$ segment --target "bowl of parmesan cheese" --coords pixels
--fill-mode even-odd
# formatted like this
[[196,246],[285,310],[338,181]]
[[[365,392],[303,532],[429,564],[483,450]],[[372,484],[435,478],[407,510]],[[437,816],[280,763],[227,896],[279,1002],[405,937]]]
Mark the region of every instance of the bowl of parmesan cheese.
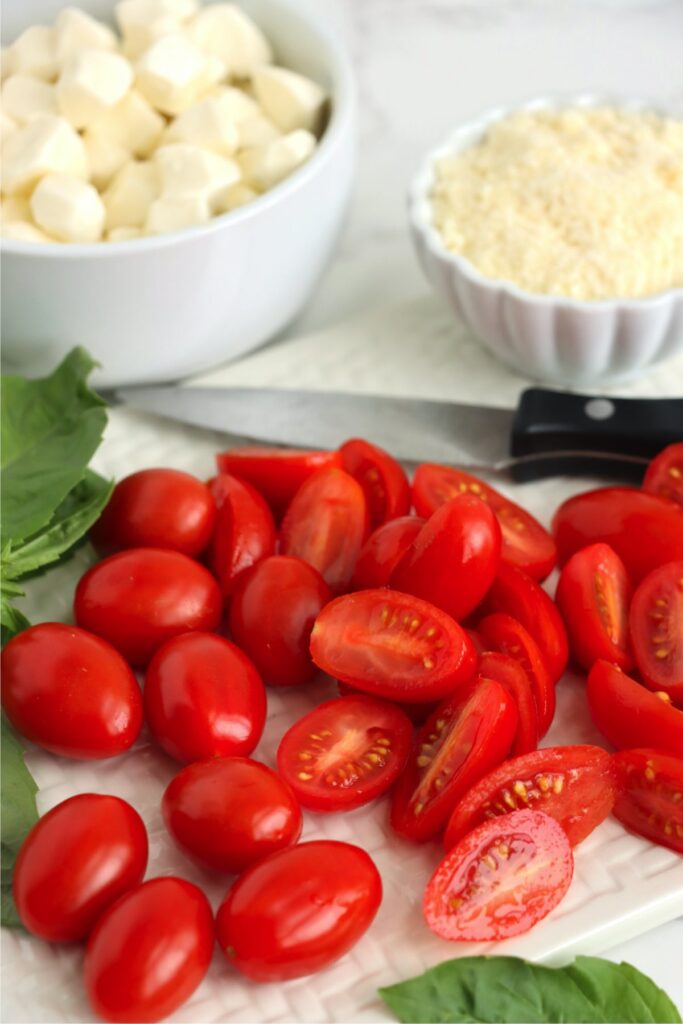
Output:
[[585,386],[637,376],[654,364],[683,349],[683,120],[642,101],[627,101],[587,94],[562,100],[543,98],[514,109],[496,109],[478,121],[462,126],[442,145],[426,156],[409,193],[409,217],[417,254],[428,280],[495,356],[525,375],[546,382]]

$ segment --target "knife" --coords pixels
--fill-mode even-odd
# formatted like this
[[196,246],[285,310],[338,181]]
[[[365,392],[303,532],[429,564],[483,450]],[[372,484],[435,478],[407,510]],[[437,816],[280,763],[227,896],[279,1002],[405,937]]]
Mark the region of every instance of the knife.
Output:
[[439,461],[481,471],[508,472],[518,481],[563,474],[594,473],[622,478],[640,478],[649,459],[668,444],[683,440],[683,399],[632,399],[599,397],[535,388],[524,390],[516,409],[354,393],[235,387],[150,386],[118,388],[106,396],[127,407],[201,427],[255,440],[308,448],[337,448],[344,440],[357,435],[389,450],[400,459],[416,462]]

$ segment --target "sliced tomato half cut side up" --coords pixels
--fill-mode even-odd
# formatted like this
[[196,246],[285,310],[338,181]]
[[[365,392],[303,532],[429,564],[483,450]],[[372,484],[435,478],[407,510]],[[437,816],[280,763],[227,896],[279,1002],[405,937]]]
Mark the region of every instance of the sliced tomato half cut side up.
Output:
[[683,854],[683,757],[677,757],[659,750],[646,748],[621,751],[612,757],[617,783],[617,797],[613,813],[626,828],[659,844]]
[[593,722],[614,747],[622,749],[646,746],[657,747],[678,755],[683,750],[683,712],[672,705],[670,697],[664,692],[652,692],[625,674],[617,667],[605,661],[597,661],[589,674],[587,685],[588,706]]
[[209,482],[209,488],[216,502],[217,514],[208,557],[209,566],[218,580],[224,597],[228,597],[233,593],[239,574],[275,552],[276,531],[272,513],[266,501],[252,485],[229,474],[221,473]]
[[630,611],[630,624],[632,643],[636,661],[641,674],[647,686],[654,690],[667,692],[676,705],[683,708],[683,560],[669,563],[655,570],[642,581],[634,594]]
[[256,487],[269,503],[277,515],[282,514],[302,483],[318,470],[335,466],[341,467],[341,455],[336,451],[304,450],[250,445],[231,449],[216,456],[219,471],[236,475]]
[[353,589],[369,589],[388,586],[392,573],[421,530],[426,520],[416,516],[402,516],[384,524],[378,528],[369,536],[360,553],[354,572],[352,583]]
[[411,505],[410,486],[406,475],[400,463],[384,450],[362,439],[351,439],[339,448],[343,468],[359,482],[366,496],[372,529],[398,517],[407,515]]
[[536,702],[530,679],[521,665],[512,657],[496,652],[486,652],[480,657],[478,672],[481,677],[495,680],[505,687],[514,699],[518,714],[518,725],[510,755],[515,756],[527,753],[537,748],[539,729]]
[[683,506],[683,441],[671,445],[662,450],[651,462],[648,468],[643,481],[643,490],[647,492],[673,501]]

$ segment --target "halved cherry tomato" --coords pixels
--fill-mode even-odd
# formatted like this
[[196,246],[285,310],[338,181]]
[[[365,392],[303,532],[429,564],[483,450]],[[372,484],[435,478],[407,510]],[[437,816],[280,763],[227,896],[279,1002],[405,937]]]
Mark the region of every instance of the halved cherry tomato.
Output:
[[308,975],[326,967],[341,957],[359,940],[374,918],[382,899],[382,886],[380,876],[372,860],[363,849],[343,842],[321,840],[301,844],[274,854],[249,868],[233,885],[217,912],[216,925],[218,943],[226,957],[242,974],[255,981],[279,981]]
[[202,632],[191,632],[171,639],[157,650],[146,672],[144,699],[146,720],[153,737],[166,753],[184,763],[211,758],[251,754],[261,736],[266,718],[266,696],[261,678],[247,656],[236,646],[220,636]]
[[[434,701],[422,703],[417,703],[397,702],[392,700],[391,704],[399,708],[410,720],[415,725],[424,723],[428,717],[432,714],[436,707],[438,702]],[[361,695],[361,691],[350,685],[339,681],[337,687],[340,697]]]
[[673,501],[683,506],[683,442],[678,442],[670,445],[664,449],[650,462],[644,478],[642,486],[644,491]]
[[603,542],[612,547],[622,560],[632,582],[637,583],[654,569],[667,562],[683,559],[683,508],[668,500],[633,488],[609,487],[583,493],[569,499],[558,508],[553,521],[553,529],[558,548],[560,564],[564,564],[577,550],[596,542]]
[[393,572],[390,583],[392,587],[405,593],[410,593],[429,601],[447,612],[457,621],[464,619],[480,603],[494,579],[500,563],[500,530],[495,515],[484,502],[470,495],[462,495],[442,505],[428,520]]
[[277,752],[278,770],[291,786],[303,806],[316,811],[332,811],[347,810],[364,805],[383,793],[391,786],[405,765],[413,738],[412,724],[406,715],[395,705],[360,694],[328,701],[318,706],[298,721],[284,734]]
[[250,483],[265,497],[276,515],[283,513],[289,503],[305,480],[318,470],[342,465],[340,452],[305,450],[250,445],[231,449],[216,456],[219,472],[233,474]]
[[282,522],[280,545],[281,554],[297,556],[318,570],[327,584],[336,592],[344,591],[350,582],[356,562],[367,533],[368,520],[367,503],[363,490],[356,480],[342,469],[332,468],[319,471],[306,480],[293,499]]
[[495,613],[482,619],[477,628],[487,648],[510,656],[520,663],[530,679],[537,707],[539,736],[545,735],[554,717],[556,702],[554,686],[539,647],[528,631],[512,616],[504,613]]
[[508,760],[480,780],[460,802],[453,812],[446,830],[444,845],[447,851],[476,827],[488,819],[523,809],[539,810],[555,818],[565,831],[573,847],[582,841],[609,815],[614,802],[615,788],[610,755],[600,747],[588,745],[571,745],[543,748]]
[[352,585],[354,589],[369,589],[388,586],[392,573],[421,530],[426,520],[416,516],[404,516],[386,523],[375,530],[368,538],[362,548],[353,574]]
[[503,561],[521,568],[538,581],[544,579],[554,567],[557,557],[553,538],[537,520],[524,509],[481,480],[460,470],[435,464],[423,464],[417,467],[412,486],[414,507],[419,515],[428,517],[441,505],[460,494],[470,493],[488,503],[497,517],[502,533],[502,543],[501,556]]
[[391,825],[397,833],[415,841],[424,841],[433,837],[442,829],[457,802],[480,777],[502,761],[511,748],[517,725],[517,712],[513,698],[498,682],[481,678],[476,680],[455,696],[441,703],[418,732],[413,751],[394,791],[391,812]]
[[652,690],[665,691],[676,705],[683,708],[683,560],[664,565],[650,573],[640,584],[634,594],[630,611],[630,621],[631,639],[636,662],[644,681]]
[[588,671],[598,659],[609,660],[628,672],[633,663],[629,647],[628,611],[632,588],[623,562],[607,544],[597,543],[582,549],[570,558],[562,570],[557,589],[556,600],[564,619],[570,642],[571,652],[575,662]]
[[350,439],[339,448],[343,468],[359,482],[366,496],[371,530],[397,517],[407,515],[411,505],[411,495],[409,482],[405,473],[399,462],[383,449],[361,439]]
[[302,832],[302,815],[295,796],[287,782],[264,764],[242,757],[218,757],[188,765],[171,780],[162,798],[162,813],[169,832],[182,851],[202,866],[218,872],[239,873],[252,864],[279,850],[294,845]]
[[522,570],[512,565],[501,564],[499,571],[486,597],[485,607],[488,612],[504,612],[515,618],[534,639],[540,650],[553,682],[559,680],[565,670],[568,658],[568,642],[566,630],[560,614],[554,602],[535,580]]
[[444,697],[473,676],[476,664],[476,654],[467,634],[450,616],[434,606],[415,597],[384,589],[362,591],[337,598],[325,607],[316,620],[311,635],[311,654],[316,665],[328,674],[365,692],[394,700],[419,703]]
[[518,661],[507,655],[496,652],[486,652],[480,656],[478,668],[479,677],[487,679],[492,679],[504,686],[514,699],[518,714],[517,729],[510,753],[512,757],[527,753],[536,749],[538,745],[538,713],[530,678]]
[[317,672],[309,651],[310,637],[315,619],[325,605],[332,600],[332,593],[318,571],[299,558],[280,555],[265,559],[246,573],[238,583],[230,606],[230,629],[235,640],[250,657],[268,683],[275,686],[292,686],[304,684],[313,679]]
[[197,556],[206,548],[211,537],[216,512],[214,500],[206,485],[191,474],[172,469],[154,468],[133,473],[118,482],[106,507],[91,532],[90,537],[97,547],[108,552],[135,547],[151,547],[175,550],[189,556]]
[[605,661],[597,661],[588,676],[587,689],[588,706],[592,718],[598,728],[613,746],[621,749],[645,746],[653,746],[677,755],[683,750],[683,711],[673,707],[667,694],[652,692],[626,675],[617,667]]
[[210,489],[215,498],[218,510],[209,553],[208,564],[219,582],[224,597],[230,597],[240,574],[256,563],[275,552],[276,530],[272,514],[266,501],[252,485],[227,474],[221,474],[210,481]]
[[613,813],[626,828],[659,844],[683,854],[683,756],[674,756],[659,749],[646,748],[621,751],[613,756],[613,766],[616,773],[618,791]]
[[570,885],[573,873],[573,856],[566,834],[553,818],[539,811],[522,810],[484,822],[462,839],[445,857],[428,883],[423,902],[423,911],[428,925],[440,937],[454,941],[497,941],[524,933],[545,917],[562,899]]

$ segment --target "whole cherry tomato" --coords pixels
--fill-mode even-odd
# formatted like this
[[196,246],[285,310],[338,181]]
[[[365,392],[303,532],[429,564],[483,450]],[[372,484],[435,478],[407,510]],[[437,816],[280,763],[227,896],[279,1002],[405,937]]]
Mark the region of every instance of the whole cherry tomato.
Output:
[[664,691],[678,707],[683,708],[683,560],[665,564],[651,573],[641,582],[633,596],[629,616],[632,646],[638,668],[647,686],[656,691]]
[[673,501],[683,506],[683,441],[671,445],[662,450],[651,462],[648,468],[643,481],[643,490],[647,492]]
[[485,652],[480,657],[478,668],[479,678],[494,680],[502,685],[513,697],[517,709],[518,717],[516,733],[510,752],[512,757],[534,751],[538,745],[539,728],[537,707],[531,680],[520,663],[508,655],[497,652]]
[[199,555],[207,546],[211,537],[216,512],[215,503],[206,485],[191,474],[172,469],[155,468],[140,471],[127,476],[117,484],[107,505],[91,532],[91,538],[98,547],[108,551],[139,547],[151,547],[175,550],[189,556]]
[[318,671],[311,658],[309,648],[311,631],[317,615],[332,598],[332,593],[318,571],[299,558],[281,555],[264,559],[245,574],[238,583],[230,607],[230,630],[236,641],[252,660],[268,683],[277,686],[291,686],[303,684],[312,680]]
[[428,601],[447,612],[457,621],[464,619],[477,607],[493,582],[500,564],[501,533],[494,512],[483,502],[472,495],[461,495],[441,506],[428,520],[392,574],[391,586],[405,593],[411,593]]
[[214,943],[214,924],[210,906],[205,896],[195,885],[176,877],[153,878],[125,894],[102,915],[88,941],[85,958],[85,986],[93,1010],[108,1022],[156,1022],[167,1016],[185,1002],[202,981],[211,960]]
[[268,855],[295,843],[301,834],[302,816],[298,803],[289,785],[267,766],[249,758],[227,757],[198,762],[187,766],[171,780],[163,796],[162,809],[166,826],[179,847],[200,865],[219,872],[239,873],[252,864]]
[[616,774],[617,792],[614,814],[626,828],[659,844],[683,854],[683,756],[675,756],[658,749],[647,748],[621,751],[613,756],[613,767]]
[[407,515],[410,509],[411,501],[410,485],[404,471],[399,462],[383,449],[361,439],[351,439],[340,447],[343,468],[358,481],[365,493],[369,511],[371,530],[397,517]]
[[81,579],[76,590],[74,608],[76,623],[109,641],[132,665],[145,665],[162,643],[174,636],[193,630],[214,630],[221,619],[222,601],[218,585],[206,568],[181,553],[158,549],[138,548],[113,555],[94,566]]
[[121,656],[109,643],[80,628],[60,623],[43,623],[28,629],[11,639],[2,652],[2,705],[12,724],[22,735],[53,753],[76,759],[105,758],[121,754],[135,742],[142,725],[142,694],[132,671]]
[[389,585],[392,573],[421,530],[426,520],[416,516],[403,516],[385,523],[376,529],[368,538],[362,548],[353,574],[352,585],[354,589],[372,589]]
[[555,688],[538,645],[528,631],[512,616],[501,612],[486,616],[478,625],[478,630],[487,649],[500,652],[514,658],[522,666],[530,681],[536,702],[538,720],[539,736],[545,735],[554,717],[556,703]]
[[301,844],[274,854],[249,868],[232,886],[217,913],[216,924],[218,943],[229,961],[243,974],[254,981],[279,981],[309,975],[328,966],[347,952],[361,937],[374,919],[382,898],[381,878],[373,862],[364,849],[342,842],[320,840]]
[[219,472],[233,474],[253,485],[266,499],[275,513],[280,516],[302,484],[315,472],[324,468],[341,467],[342,459],[339,451],[312,451],[251,445],[243,448],[233,448],[216,456]]
[[252,485],[227,474],[220,474],[209,483],[218,508],[214,531],[209,552],[208,564],[219,581],[224,598],[230,597],[241,573],[275,551],[276,531],[272,513],[264,498]]
[[13,893],[19,915],[26,929],[49,942],[71,942],[85,939],[106,909],[123,894],[140,883],[146,869],[148,853],[147,833],[139,815],[129,804],[115,796],[92,794],[80,794],[63,801],[42,817],[30,831],[21,848],[14,868]]
[[152,734],[160,746],[172,757],[183,763],[212,758],[250,754],[261,737],[266,717],[265,689],[258,673],[246,655],[236,646],[220,636],[202,632],[192,632],[170,639],[158,649],[147,669],[144,696],[146,720]]
[[683,749],[683,711],[673,707],[667,694],[652,692],[626,675],[616,666],[604,661],[597,661],[589,673],[587,685],[588,706],[592,718],[598,728],[614,747],[623,749],[645,746],[651,746],[678,755]]

